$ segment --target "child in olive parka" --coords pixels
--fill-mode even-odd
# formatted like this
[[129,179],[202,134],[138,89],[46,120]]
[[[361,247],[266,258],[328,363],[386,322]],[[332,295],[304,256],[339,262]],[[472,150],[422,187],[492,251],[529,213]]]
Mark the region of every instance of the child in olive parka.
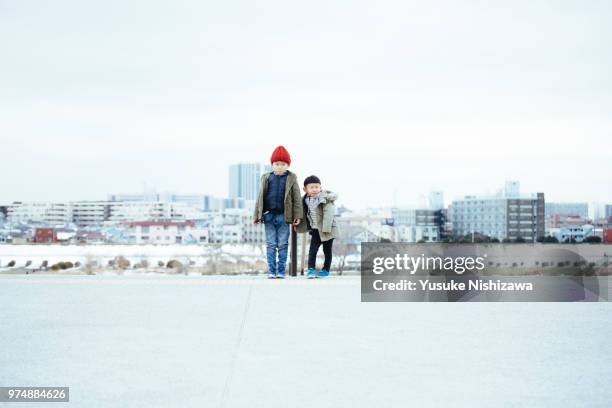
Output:
[[285,274],[288,249],[288,242],[291,224],[296,227],[300,225],[303,218],[303,208],[296,174],[287,170],[291,163],[291,158],[288,151],[282,146],[278,146],[273,152],[270,160],[273,168],[272,172],[265,173],[261,176],[260,185],[253,218],[254,223],[264,222],[266,236],[268,271],[268,278],[284,278]]

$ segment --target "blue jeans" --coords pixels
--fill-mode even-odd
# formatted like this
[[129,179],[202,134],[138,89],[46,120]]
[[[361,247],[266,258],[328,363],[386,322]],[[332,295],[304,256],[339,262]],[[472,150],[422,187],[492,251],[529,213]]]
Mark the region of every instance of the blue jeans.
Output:
[[[287,224],[284,217],[284,213],[273,213],[267,212],[263,217],[265,227],[267,250],[267,259],[269,270],[269,274],[278,275],[285,275],[288,248],[288,242],[290,230],[289,224]],[[278,252],[278,264],[277,261],[277,250]]]

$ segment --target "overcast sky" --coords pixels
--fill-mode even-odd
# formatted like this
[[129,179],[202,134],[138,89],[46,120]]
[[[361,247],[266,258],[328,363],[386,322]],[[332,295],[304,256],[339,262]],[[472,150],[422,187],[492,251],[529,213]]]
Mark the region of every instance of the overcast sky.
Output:
[[108,193],[142,191],[144,185],[163,191],[228,195],[228,164],[243,161],[267,162],[275,145],[284,144],[293,156],[292,168],[301,178],[314,173],[350,207],[412,205],[431,190],[443,190],[447,201],[466,194],[493,193],[507,178],[520,181],[524,192],[545,191],[547,201],[612,201],[612,7],[610,1],[315,1],[59,1],[0,1],[0,181],[0,201],[105,199]]

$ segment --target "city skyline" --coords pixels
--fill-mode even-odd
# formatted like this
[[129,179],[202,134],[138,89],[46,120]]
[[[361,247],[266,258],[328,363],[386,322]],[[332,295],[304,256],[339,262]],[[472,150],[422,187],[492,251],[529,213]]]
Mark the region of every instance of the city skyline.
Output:
[[[49,211],[59,216],[58,210],[64,211],[67,205],[93,205],[130,203],[135,204],[141,203],[145,206],[157,203],[161,204],[182,206],[183,211],[189,206],[188,214],[192,211],[223,211],[227,209],[246,209],[250,211],[254,201],[238,197],[216,197],[208,194],[165,192],[150,190],[146,190],[140,193],[130,193],[108,194],[106,199],[101,200],[49,201],[18,201],[11,203],[0,203],[0,206],[12,207],[23,204],[32,204],[38,206],[39,211]],[[428,198],[421,194],[423,200],[417,205],[407,205],[371,207],[365,208],[349,208],[341,205],[341,211],[398,210],[418,211],[423,210],[428,211],[449,210],[454,206],[466,201],[480,202],[484,203],[510,199],[533,200],[542,193],[526,193],[520,191],[520,183],[516,181],[506,181],[504,188],[499,189],[496,194],[488,195],[481,195],[467,194],[460,198],[451,199],[449,203],[444,202],[444,191],[430,191]],[[612,217],[612,204],[600,203],[590,203],[581,201],[565,202],[553,202],[547,201],[545,211],[547,223],[552,220],[548,218],[552,214],[563,217],[577,217],[586,221],[590,220],[594,222]],[[151,210],[160,211],[163,207],[151,207]],[[195,213],[186,217],[198,217]],[[104,211],[102,206],[95,211]],[[508,190],[508,185],[512,185],[512,189]],[[165,211],[171,210],[168,206]],[[157,219],[160,215],[152,218]]]
[[[159,190],[155,186],[145,185],[141,191],[108,192],[95,199],[49,200],[27,200],[19,199],[8,201],[0,201],[0,205],[6,205],[16,202],[35,202],[46,203],[54,202],[58,203],[69,202],[124,201],[151,201],[170,202],[175,201],[175,197],[182,197],[182,200],[193,201],[196,197],[220,200],[220,201],[243,200],[247,201],[252,200],[235,194],[231,194],[232,185],[235,181],[235,177],[231,173],[231,167],[246,165],[256,165],[270,172],[270,166],[259,163],[241,163],[231,164],[228,179],[228,194],[216,195],[204,191],[200,192],[168,190]],[[391,203],[387,205],[378,205],[363,207],[350,207],[344,204],[340,205],[353,210],[362,210],[370,208],[447,208],[455,201],[459,201],[468,198],[485,199],[499,197],[533,197],[537,192],[526,192],[522,189],[521,182],[516,180],[507,180],[495,189],[488,189],[484,192],[466,192],[454,197],[448,197],[443,190],[432,190],[428,192],[417,192],[415,201],[408,203]],[[595,202],[578,199],[563,201],[552,201],[547,198],[545,204],[562,205],[560,206],[586,205],[589,218],[605,217],[607,213],[612,213],[612,200]],[[509,193],[508,184],[517,189]]]

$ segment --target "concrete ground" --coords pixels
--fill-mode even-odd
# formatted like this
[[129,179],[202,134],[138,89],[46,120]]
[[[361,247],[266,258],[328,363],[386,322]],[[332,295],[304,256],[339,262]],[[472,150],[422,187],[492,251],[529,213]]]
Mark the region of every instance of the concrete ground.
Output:
[[[612,308],[609,303],[360,303],[360,279],[352,277],[313,281],[298,277],[282,281],[253,277],[133,276],[11,276],[0,276],[0,386],[70,386],[70,407],[395,407],[399,406],[518,407],[608,407],[612,396],[609,381],[612,376],[612,359],[607,347],[612,336]],[[41,405],[22,403],[18,407]]]

